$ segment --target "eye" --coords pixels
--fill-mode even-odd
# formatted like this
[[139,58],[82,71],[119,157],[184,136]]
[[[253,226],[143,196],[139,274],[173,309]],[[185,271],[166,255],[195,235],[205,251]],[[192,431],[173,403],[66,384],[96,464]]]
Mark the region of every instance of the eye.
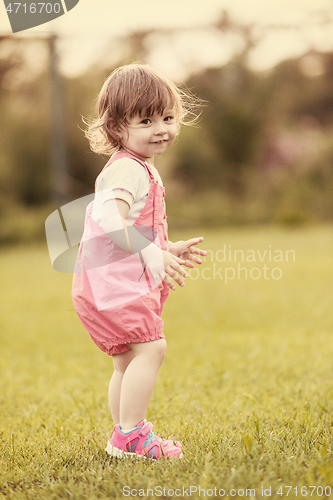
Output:
[[169,122],[174,120],[174,116],[171,115],[164,118],[165,123],[166,122]]
[[144,118],[141,122],[142,124],[147,125],[151,123],[151,120],[147,118],[145,120]]

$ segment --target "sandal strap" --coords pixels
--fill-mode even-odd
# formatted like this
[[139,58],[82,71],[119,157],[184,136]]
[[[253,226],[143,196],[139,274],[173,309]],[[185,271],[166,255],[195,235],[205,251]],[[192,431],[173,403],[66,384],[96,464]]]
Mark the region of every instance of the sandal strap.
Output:
[[147,436],[151,431],[153,427],[153,424],[151,422],[147,422],[141,429],[139,432],[139,435],[143,436]]

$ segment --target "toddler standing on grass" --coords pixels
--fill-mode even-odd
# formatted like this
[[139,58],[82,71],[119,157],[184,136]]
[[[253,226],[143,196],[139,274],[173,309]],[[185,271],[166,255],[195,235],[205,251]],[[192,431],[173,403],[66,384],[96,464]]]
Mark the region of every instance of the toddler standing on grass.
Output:
[[163,439],[152,432],[153,425],[145,419],[157,375],[166,351],[166,345],[161,314],[170,289],[176,290],[175,283],[182,287],[188,275],[182,266],[192,267],[202,262],[196,255],[202,256],[207,253],[194,247],[204,239],[200,237],[174,243],[168,242],[163,185],[153,159],[162,154],[174,141],[185,118],[189,113],[188,96],[167,79],[147,65],[132,64],[118,68],[110,75],[104,84],[98,98],[98,118],[90,123],[87,133],[92,150],[98,153],[112,155],[96,181],[94,201],[87,206],[85,226],[74,276],[72,294],[76,311],[83,325],[99,348],[113,357],[114,370],[109,387],[109,405],[115,426],[105,451],[116,457],[139,455],[155,458],[182,458],[181,444],[176,441]]

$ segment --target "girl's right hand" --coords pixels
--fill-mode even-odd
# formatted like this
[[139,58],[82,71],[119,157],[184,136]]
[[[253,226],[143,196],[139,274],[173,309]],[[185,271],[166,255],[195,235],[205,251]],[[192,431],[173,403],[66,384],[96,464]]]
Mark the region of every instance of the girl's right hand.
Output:
[[153,243],[152,243],[141,251],[142,256],[144,261],[147,265],[155,281],[155,283],[161,291],[164,287],[163,280],[171,290],[176,290],[175,282],[180,286],[185,286],[182,277],[187,279],[188,275],[181,265],[183,265],[187,262],[167,251],[162,250]]
[[[185,264],[185,261],[179,258],[167,251],[162,251],[163,257],[165,275],[164,277],[164,281],[171,290],[175,290],[177,288],[171,278],[181,287],[185,285],[185,284],[181,277],[187,278],[188,276],[187,272],[181,267],[181,264]],[[164,289],[163,288],[162,282],[159,286],[160,289]]]

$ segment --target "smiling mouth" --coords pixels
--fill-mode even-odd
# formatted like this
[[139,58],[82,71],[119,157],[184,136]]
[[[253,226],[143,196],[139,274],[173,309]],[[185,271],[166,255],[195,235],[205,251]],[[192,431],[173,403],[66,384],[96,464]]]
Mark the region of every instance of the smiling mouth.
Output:
[[155,141],[152,143],[156,144],[160,144],[168,141],[166,140],[162,140],[158,141]]

